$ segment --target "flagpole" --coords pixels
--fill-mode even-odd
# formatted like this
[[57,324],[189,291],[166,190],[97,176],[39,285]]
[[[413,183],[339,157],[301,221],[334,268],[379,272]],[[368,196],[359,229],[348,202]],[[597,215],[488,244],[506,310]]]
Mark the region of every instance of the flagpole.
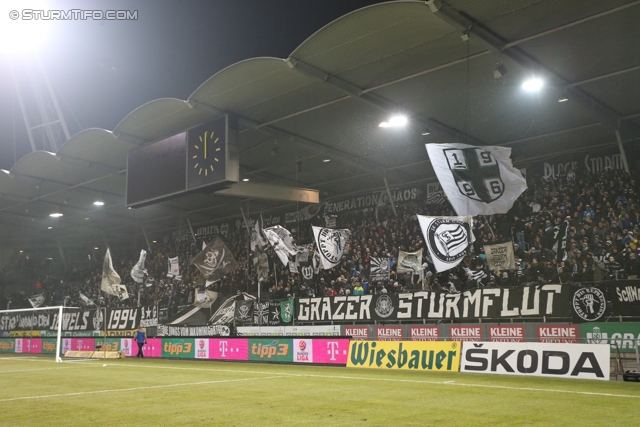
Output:
[[[249,243],[247,247],[246,272],[247,270],[246,279],[247,293],[249,293],[249,263],[250,251],[251,233],[242,207],[240,207],[241,212],[246,229],[248,233]],[[259,298],[258,296],[258,300],[259,302]]]

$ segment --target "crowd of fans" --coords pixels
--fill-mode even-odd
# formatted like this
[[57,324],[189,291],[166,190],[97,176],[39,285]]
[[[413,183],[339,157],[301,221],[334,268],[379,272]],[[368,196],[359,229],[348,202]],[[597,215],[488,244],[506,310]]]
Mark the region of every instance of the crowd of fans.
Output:
[[[448,203],[434,204],[427,200],[402,204],[396,207],[397,216],[387,207],[348,212],[337,216],[337,228],[347,228],[351,234],[349,248],[339,265],[330,270],[320,270],[311,283],[281,264],[273,249],[267,249],[270,267],[269,280],[258,284],[255,270],[249,265],[249,237],[246,229],[230,230],[223,238],[241,266],[208,288],[223,294],[234,294],[240,291],[257,295],[259,285],[262,299],[282,299],[292,297],[324,296],[408,292],[424,290],[459,292],[478,287],[509,287],[535,283],[596,282],[637,276],[640,272],[640,243],[640,207],[636,196],[640,188],[632,177],[618,170],[576,177],[575,173],[549,180],[530,180],[529,187],[516,202],[508,214],[474,218],[473,232],[475,237],[472,253],[457,267],[439,274],[425,261],[425,270],[420,274],[397,274],[398,251],[411,252],[426,248],[416,215],[447,216],[456,215]],[[71,268],[64,272],[43,274],[26,288],[8,295],[3,293],[0,305],[4,308],[10,298],[12,308],[30,306],[26,297],[43,292],[47,305],[84,306],[88,304],[81,294],[101,306],[138,306],[158,305],[171,311],[194,302],[197,290],[203,288],[203,279],[190,261],[213,236],[197,236],[196,240],[155,242],[144,263],[148,273],[143,284],[135,283],[130,276],[131,269],[138,260],[139,252],[112,253],[114,266],[128,290],[129,298],[121,301],[100,291],[102,259]],[[516,260],[516,270],[489,271],[484,253],[483,245],[512,242]],[[370,257],[389,257],[390,280],[371,282],[370,277]],[[313,242],[309,221],[286,225],[299,245]],[[566,256],[558,257],[553,248],[556,229],[568,222]],[[181,281],[167,276],[167,258],[177,256],[180,261]],[[36,275],[39,269],[19,258],[4,270],[27,268]]]

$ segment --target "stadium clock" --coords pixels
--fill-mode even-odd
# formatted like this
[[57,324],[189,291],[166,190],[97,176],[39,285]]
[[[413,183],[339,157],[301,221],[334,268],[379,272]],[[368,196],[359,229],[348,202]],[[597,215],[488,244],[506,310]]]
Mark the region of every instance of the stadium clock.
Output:
[[227,143],[226,121],[224,117],[194,128],[188,130],[187,144],[187,161],[188,189],[191,189],[218,182],[224,181],[226,177]]

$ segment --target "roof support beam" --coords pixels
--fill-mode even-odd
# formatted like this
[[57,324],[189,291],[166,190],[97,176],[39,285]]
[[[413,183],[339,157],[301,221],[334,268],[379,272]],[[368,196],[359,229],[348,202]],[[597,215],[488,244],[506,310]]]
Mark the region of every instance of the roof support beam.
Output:
[[[286,61],[289,67],[299,72],[325,82],[343,91],[351,97],[362,101],[383,111],[393,113],[405,110],[402,106],[371,92],[367,92],[363,89],[313,66],[298,59],[290,56]],[[438,131],[482,145],[486,145],[484,142],[446,124],[432,118],[428,118],[415,114],[411,114],[412,119],[424,126],[428,126],[434,131]]]
[[603,122],[615,129],[619,129],[622,121],[621,115],[614,109],[577,87],[571,87],[571,83],[535,58],[516,46],[512,45],[506,40],[481,23],[466,14],[455,9],[447,4],[442,0],[430,0],[427,4],[434,14],[454,27],[467,34],[472,34],[485,43],[493,50],[500,52],[527,69],[539,72],[551,77],[561,86],[567,87],[566,94],[570,99],[588,109]]

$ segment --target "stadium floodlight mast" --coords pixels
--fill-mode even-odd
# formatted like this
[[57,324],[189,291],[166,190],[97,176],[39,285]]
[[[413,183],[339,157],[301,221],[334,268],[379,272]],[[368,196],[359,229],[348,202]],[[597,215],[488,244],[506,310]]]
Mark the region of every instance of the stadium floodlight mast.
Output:
[[62,326],[63,309],[79,309],[76,307],[54,306],[48,306],[46,307],[30,308],[24,309],[20,309],[0,310],[0,315],[7,313],[31,312],[40,311],[47,311],[58,310],[57,321],[56,348],[55,362],[62,362],[60,355],[61,346]]

